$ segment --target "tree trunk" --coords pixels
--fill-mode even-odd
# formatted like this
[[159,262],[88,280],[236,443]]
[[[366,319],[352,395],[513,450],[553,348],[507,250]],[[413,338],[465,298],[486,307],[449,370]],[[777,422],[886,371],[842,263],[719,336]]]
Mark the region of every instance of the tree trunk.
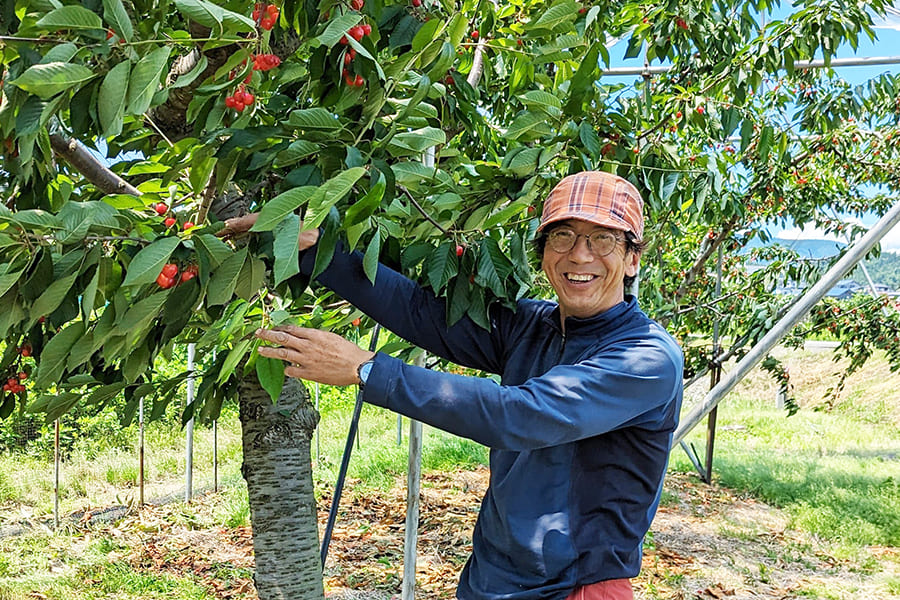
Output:
[[239,389],[243,447],[242,473],[248,486],[256,567],[255,582],[260,600],[323,600],[324,592],[318,542],[317,518],[311,467],[310,444],[319,416],[309,401],[309,393],[297,379],[287,379],[277,403],[273,404],[268,394],[259,384],[254,375],[248,375],[241,383]]

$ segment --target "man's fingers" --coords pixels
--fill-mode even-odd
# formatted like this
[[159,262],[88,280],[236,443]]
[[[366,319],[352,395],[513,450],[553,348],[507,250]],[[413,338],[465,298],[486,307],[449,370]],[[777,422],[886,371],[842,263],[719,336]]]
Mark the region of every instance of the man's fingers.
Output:
[[225,227],[215,234],[219,237],[226,237],[246,233],[251,229],[258,219],[258,213],[251,213],[238,217],[230,218],[225,221]]

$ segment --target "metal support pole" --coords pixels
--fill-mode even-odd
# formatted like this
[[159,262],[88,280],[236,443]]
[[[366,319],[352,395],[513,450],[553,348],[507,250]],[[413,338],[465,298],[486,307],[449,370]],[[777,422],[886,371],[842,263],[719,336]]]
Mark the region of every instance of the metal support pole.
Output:
[[838,262],[834,264],[812,288],[798,300],[784,316],[735,366],[706,396],[704,400],[683,417],[673,436],[673,447],[681,442],[684,438],[721,400],[793,327],[803,319],[811,308],[885,236],[900,220],[900,202],[897,202],[863,237],[852,246]]
[[[410,418],[407,488],[407,506],[405,526],[404,553],[404,565],[402,583],[402,600],[415,600],[418,527],[419,515],[419,497],[421,480],[423,433],[422,423]],[[425,367],[426,357],[424,352],[415,361],[416,366]]]
[[[188,422],[186,426],[185,469],[185,487],[184,498],[185,502],[190,502],[192,495],[193,459],[193,443],[194,421],[193,416]],[[187,366],[189,373],[187,384],[187,396],[186,405],[189,406],[194,402],[194,374],[193,376],[194,362],[195,344],[190,343],[187,348]]]
[[139,484],[139,506],[143,506],[145,502],[144,488],[145,474],[145,441],[144,418],[144,405],[143,398],[139,399],[138,413],[139,435],[139,471],[138,476]]
[[[320,457],[320,438],[319,427],[317,427],[315,432],[316,446],[316,461],[319,465]],[[315,408],[317,413],[319,412],[320,400],[320,385],[317,381],[315,384]]]
[[55,529],[59,529],[59,490],[60,468],[60,421],[56,418],[54,429],[54,506],[53,510],[54,518],[54,525]]
[[213,421],[213,488],[214,492],[218,492],[218,456],[217,431],[217,419]]
[[[323,570],[326,561],[329,547],[339,507],[354,440],[357,436],[358,426],[362,408],[362,392],[360,388],[357,393],[354,409],[336,484],[334,494],[321,544],[320,555]],[[377,342],[381,328],[378,323],[372,331],[369,351],[374,351],[377,346]]]

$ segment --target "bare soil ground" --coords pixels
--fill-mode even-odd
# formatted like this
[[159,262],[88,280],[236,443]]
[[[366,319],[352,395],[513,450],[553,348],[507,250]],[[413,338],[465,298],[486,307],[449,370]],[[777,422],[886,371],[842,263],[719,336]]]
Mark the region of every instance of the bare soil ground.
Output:
[[[786,518],[776,509],[749,498],[736,496],[725,489],[703,484],[693,475],[673,474],[667,481],[668,499],[653,524],[641,576],[634,581],[638,600],[667,599],[755,599],[828,598],[854,600],[887,600],[900,597],[887,593],[884,581],[900,574],[898,549],[868,548],[869,557],[839,558],[826,543],[788,528]],[[253,563],[250,529],[195,529],[170,525],[173,506],[148,506],[112,526],[104,526],[103,534],[116,536],[134,550],[121,558],[144,569],[200,578],[219,599],[256,599],[249,573]],[[399,597],[402,569],[405,505],[405,493],[400,482],[389,493],[361,493],[346,497],[337,522],[326,567],[326,589],[329,600],[392,600]],[[487,481],[487,469],[427,475],[423,478],[417,569],[417,598],[452,600],[457,576],[470,550],[469,537]],[[320,505],[320,524],[323,528],[330,499],[325,496]],[[197,499],[196,511],[212,497]]]

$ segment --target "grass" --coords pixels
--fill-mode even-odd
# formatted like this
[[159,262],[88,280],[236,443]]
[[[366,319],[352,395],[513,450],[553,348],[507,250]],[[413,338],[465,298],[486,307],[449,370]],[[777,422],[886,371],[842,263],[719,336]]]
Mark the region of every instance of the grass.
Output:
[[[900,546],[900,423],[896,416],[900,398],[896,390],[884,386],[885,379],[873,378],[872,370],[878,372],[886,367],[881,359],[849,382],[843,398],[827,403],[822,400],[829,376],[838,367],[827,360],[828,354],[800,353],[791,357],[795,363],[790,372],[803,374],[795,391],[804,408],[799,414],[789,418],[774,406],[775,393],[758,374],[740,385],[720,406],[718,412],[714,472],[717,484],[748,493],[788,512],[792,526],[850,547],[868,545]],[[689,472],[692,468],[681,451],[672,454],[672,469]],[[687,439],[699,448],[705,444],[705,427],[698,427]]]

